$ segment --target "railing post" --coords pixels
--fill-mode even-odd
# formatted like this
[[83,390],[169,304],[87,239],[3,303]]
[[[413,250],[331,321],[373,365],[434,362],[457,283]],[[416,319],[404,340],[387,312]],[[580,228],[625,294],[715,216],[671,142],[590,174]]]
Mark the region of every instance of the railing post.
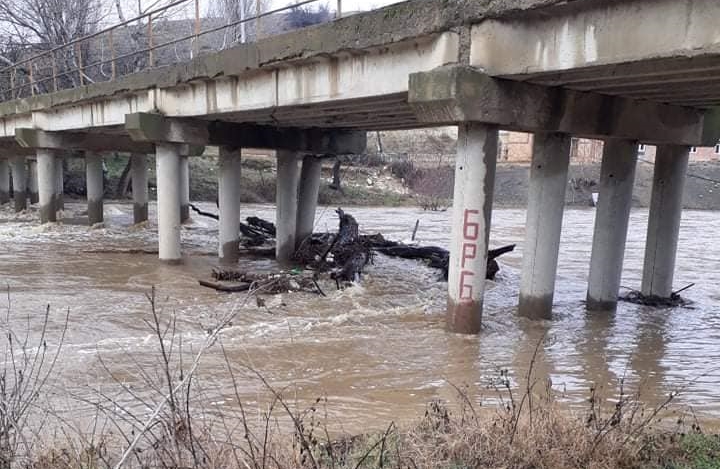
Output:
[[152,22],[152,15],[148,15],[148,55],[149,67],[154,67],[154,57],[153,51],[154,43],[153,45]]
[[78,70],[80,86],[84,85],[83,69],[82,60],[82,54],[80,42],[79,42],[77,43],[76,44],[76,51],[78,66]]
[[199,55],[200,45],[199,46],[200,23],[200,13],[199,0],[195,0],[195,18],[194,33],[193,56],[195,57]]
[[35,95],[34,85],[33,66],[33,61],[29,61],[29,83],[31,97]]
[[116,52],[114,46],[114,42],[113,29],[109,29],[109,44],[111,52],[111,79],[114,80],[116,79]]
[[57,60],[55,52],[53,52],[52,55],[52,62],[53,84],[53,88],[56,93],[58,90],[58,86],[57,65]]
[[337,0],[336,18],[342,18],[342,0]]
[[262,24],[261,14],[262,12],[262,7],[261,0],[255,0],[256,4],[256,30],[255,41],[257,42],[261,38]]

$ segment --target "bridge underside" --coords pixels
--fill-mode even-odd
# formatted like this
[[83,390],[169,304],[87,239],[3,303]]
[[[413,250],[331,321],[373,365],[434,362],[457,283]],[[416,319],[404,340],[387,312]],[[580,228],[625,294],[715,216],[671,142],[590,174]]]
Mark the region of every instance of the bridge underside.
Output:
[[[589,137],[605,140],[587,300],[589,309],[613,309],[617,303],[638,143],[658,144],[642,289],[646,295],[670,297],[681,210],[683,180],[691,146],[714,145],[720,137],[720,2],[713,0],[519,0],[488,2],[474,0],[414,0],[384,9],[239,47],[181,65],[152,70],[113,82],[0,104],[0,156],[13,156],[13,171],[23,178],[25,154],[36,154],[42,221],[53,221],[58,203],[57,157],[67,150],[85,150],[94,194],[101,194],[102,174],[96,152],[114,150],[132,152],[136,221],[147,219],[147,169],[144,154],[154,151],[157,160],[159,249],[162,260],[181,260],[180,225],[188,214],[188,158],[199,144],[220,146],[219,189],[220,230],[219,257],[226,262],[237,262],[240,162],[240,147],[278,149],[278,260],[288,263],[298,242],[312,227],[321,170],[318,156],[364,152],[364,131],[405,129],[456,124],[459,130],[448,290],[448,327],[456,332],[480,331],[499,128],[535,133],[519,310],[527,316],[547,318],[551,316],[571,137]],[[94,206],[94,220],[103,213]]]

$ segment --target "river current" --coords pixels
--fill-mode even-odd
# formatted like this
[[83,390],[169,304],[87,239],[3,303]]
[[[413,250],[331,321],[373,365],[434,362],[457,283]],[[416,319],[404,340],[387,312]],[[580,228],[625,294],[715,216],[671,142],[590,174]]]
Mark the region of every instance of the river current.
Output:
[[[438,280],[438,272],[414,261],[377,256],[360,285],[339,291],[329,282],[322,285],[328,297],[299,293],[266,296],[262,308],[253,300],[242,305],[244,294],[224,294],[198,286],[197,278],[208,278],[216,263],[217,222],[197,216],[181,231],[185,262],[173,267],[157,260],[157,237],[153,222],[147,227],[132,227],[132,205],[107,204],[105,229],[91,229],[81,223],[82,204],[68,203],[63,224],[40,227],[36,213],[15,216],[7,207],[0,212],[0,280],[9,287],[10,321],[15,328],[30,326],[32,334],[38,335],[46,305],[51,305],[49,341],[54,341],[69,309],[69,327],[61,353],[54,386],[82,399],[119,382],[139,390],[144,384],[137,367],[153,364],[159,350],[146,322],[150,316],[146,295],[154,285],[163,314],[176,316],[176,330],[186,351],[198,350],[217,321],[235,307],[238,314],[221,336],[228,361],[252,364],[274,387],[291,389],[293,398],[301,403],[327,396],[329,417],[348,431],[385,427],[389,421],[409,421],[421,415],[428,400],[453,398],[456,386],[468,385],[472,399],[491,398],[501,370],[507,369],[515,386],[522,381],[539,342],[534,371],[561,393],[570,406],[582,406],[593,385],[609,398],[621,387],[641,390],[641,398],[650,404],[662,403],[670,392],[681,390],[678,402],[703,418],[716,419],[720,414],[720,247],[712,234],[720,220],[720,212],[684,211],[675,280],[676,289],[696,282],[684,295],[693,302],[692,307],[660,310],[622,303],[615,314],[588,314],[583,307],[595,212],[591,209],[569,209],[565,211],[553,320],[536,321],[519,318],[516,313],[525,213],[519,209],[497,209],[493,212],[491,248],[517,242],[517,250],[500,258],[501,270],[496,281],[487,283],[483,332],[478,337],[449,334],[443,328],[447,284]],[[347,208],[357,219],[363,233],[381,232],[389,239],[408,240],[417,219],[419,243],[448,247],[450,233],[449,212],[428,212],[413,208]],[[215,346],[202,357],[199,374],[208,384],[209,405],[222,406],[234,394],[223,354]],[[639,288],[648,210],[632,211],[622,285]],[[240,398],[255,403],[265,391],[258,379],[238,379]],[[319,208],[316,231],[336,230],[337,222],[333,208]],[[240,267],[254,272],[275,269],[274,261],[243,258]],[[243,205],[243,215],[275,219],[272,206]],[[201,204],[209,212],[216,208],[211,204]]]

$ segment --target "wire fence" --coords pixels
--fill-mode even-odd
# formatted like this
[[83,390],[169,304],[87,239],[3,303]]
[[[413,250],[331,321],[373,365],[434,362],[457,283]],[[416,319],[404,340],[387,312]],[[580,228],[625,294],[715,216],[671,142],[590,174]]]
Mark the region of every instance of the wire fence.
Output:
[[[185,62],[199,56],[219,51],[241,43],[253,42],[278,32],[275,23],[281,17],[311,4],[325,3],[321,0],[301,0],[287,6],[263,11],[261,0],[255,0],[256,10],[252,16],[241,15],[238,19],[231,20],[215,17],[201,17],[199,0],[177,0],[130,19],[39,53],[28,52],[28,57],[0,69],[0,99],[4,101],[80,87],[88,84],[114,80],[122,76],[156,67]],[[319,9],[319,13],[326,12],[327,18],[314,18],[315,23],[342,17],[342,0],[336,0],[335,12]]]

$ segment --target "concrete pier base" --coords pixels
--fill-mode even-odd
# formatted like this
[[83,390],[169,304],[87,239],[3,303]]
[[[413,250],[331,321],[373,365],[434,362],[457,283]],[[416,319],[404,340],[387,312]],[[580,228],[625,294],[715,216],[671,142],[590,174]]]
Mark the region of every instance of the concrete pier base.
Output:
[[86,182],[87,192],[88,214],[89,224],[92,225],[103,222],[104,215],[103,210],[103,197],[104,193],[103,180],[103,162],[102,155],[98,153],[86,152],[85,158],[86,168]]
[[181,223],[187,223],[190,219],[190,203],[189,160],[188,156],[181,156],[180,161],[180,171],[179,175],[180,187],[180,213]]
[[42,149],[38,149],[36,155],[37,161],[38,183],[40,217],[41,223],[54,222],[57,220],[57,207],[55,190],[57,186],[56,181],[56,156],[54,150]]
[[26,160],[24,156],[16,156],[11,160],[12,178],[13,187],[14,207],[15,211],[19,212],[27,208],[27,181]]
[[0,158],[0,205],[9,202],[10,198],[10,167],[8,163],[8,160],[4,158]]
[[498,143],[498,127],[476,123],[459,125],[453,206],[448,284],[447,329],[452,332],[471,334],[479,333],[481,328],[487,257]]
[[181,220],[179,207],[181,202],[181,186],[180,182],[181,160],[179,144],[156,144],[157,201],[158,232],[159,246],[159,258],[170,263],[179,263],[182,257],[181,250]]
[[519,314],[526,317],[544,319],[551,318],[565,197],[570,151],[571,137],[564,134],[555,134],[535,133],[529,185],[526,229],[520,286]]
[[60,211],[64,210],[64,177],[63,158],[59,157],[55,157],[55,185],[56,183],[55,194],[56,210]]
[[236,264],[239,257],[239,245],[240,233],[239,229],[240,219],[240,202],[241,150],[224,147],[220,147],[219,154],[219,170],[218,193],[219,215],[219,259],[222,264]]
[[278,150],[277,155],[276,224],[277,231],[276,238],[276,259],[282,264],[289,264],[295,251],[296,245],[296,232],[297,222],[299,171],[298,156],[296,152]]
[[638,152],[637,141],[619,140],[609,140],[604,143],[599,189],[599,196],[596,212],[587,296],[587,309],[593,311],[612,311],[616,309],[621,280],[629,217],[632,204],[632,196]]
[[133,209],[134,223],[136,224],[144,222],[148,220],[148,170],[147,156],[143,154],[131,154],[131,179],[133,199]]
[[303,158],[299,186],[296,234],[296,242],[298,247],[309,237],[312,235],[315,221],[321,177],[322,159],[309,155]]
[[28,171],[28,179],[27,186],[29,198],[31,204],[37,204],[39,201],[38,188],[37,163],[35,160],[27,159]]
[[673,281],[682,207],[682,198],[689,157],[689,148],[684,146],[661,145],[657,147],[646,244],[641,291],[645,295],[653,295],[665,298],[669,298],[673,290]]

